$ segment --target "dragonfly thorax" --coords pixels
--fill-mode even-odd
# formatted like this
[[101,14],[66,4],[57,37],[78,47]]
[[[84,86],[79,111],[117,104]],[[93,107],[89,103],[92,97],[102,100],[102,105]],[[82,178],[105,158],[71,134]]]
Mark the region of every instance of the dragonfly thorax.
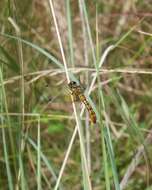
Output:
[[68,85],[68,86],[72,93],[79,95],[81,92],[82,94],[82,87],[75,82],[76,81],[71,81]]

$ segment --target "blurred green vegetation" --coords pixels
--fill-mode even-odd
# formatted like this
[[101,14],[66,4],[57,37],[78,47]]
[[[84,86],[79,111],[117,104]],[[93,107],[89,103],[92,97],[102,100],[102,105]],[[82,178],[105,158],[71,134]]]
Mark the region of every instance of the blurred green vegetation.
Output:
[[[152,37],[152,6],[150,0],[144,1],[140,0],[136,1],[86,1],[64,1],[54,0],[54,7],[71,80],[76,79],[85,84],[87,93],[96,71],[87,21],[88,20],[96,60],[100,60],[105,49],[123,39],[109,54],[103,65],[99,70],[98,76],[90,96],[92,105],[99,117],[96,126],[88,126],[88,114],[83,114],[82,123],[87,159],[91,159],[90,179],[93,190],[119,189],[119,185],[127,172],[140,147],[144,146],[146,156],[140,155],[139,164],[133,169],[133,173],[128,180],[124,189],[131,190],[150,190],[152,178],[151,173],[152,158],[151,153],[151,138],[152,113],[151,109],[152,97],[151,81],[152,77],[152,51],[151,47]],[[53,20],[48,1],[11,0],[13,1],[0,0],[0,26],[1,31],[0,40],[0,81],[1,85],[0,96],[1,113],[0,136],[0,189],[47,189],[53,189],[55,184],[76,124],[71,103],[68,99],[67,84],[61,53]],[[58,189],[76,190],[86,189],[84,179],[82,155],[80,149],[80,140],[77,134]],[[76,103],[79,114],[82,106]],[[103,146],[105,142],[105,150]]]

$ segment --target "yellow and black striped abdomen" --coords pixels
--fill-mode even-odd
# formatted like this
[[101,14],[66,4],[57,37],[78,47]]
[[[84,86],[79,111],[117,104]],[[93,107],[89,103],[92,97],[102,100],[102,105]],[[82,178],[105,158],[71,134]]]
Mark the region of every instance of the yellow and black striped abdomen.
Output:
[[94,111],[93,110],[93,109],[87,100],[84,94],[79,94],[79,98],[81,102],[83,102],[87,109],[88,110],[91,122],[95,124],[96,122],[96,115]]

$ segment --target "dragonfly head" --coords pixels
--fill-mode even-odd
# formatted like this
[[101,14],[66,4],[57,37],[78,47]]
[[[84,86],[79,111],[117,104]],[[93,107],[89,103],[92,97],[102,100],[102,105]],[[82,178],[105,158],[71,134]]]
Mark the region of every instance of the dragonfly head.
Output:
[[78,85],[75,81],[71,81],[68,85],[68,86],[70,89],[71,90],[77,87]]

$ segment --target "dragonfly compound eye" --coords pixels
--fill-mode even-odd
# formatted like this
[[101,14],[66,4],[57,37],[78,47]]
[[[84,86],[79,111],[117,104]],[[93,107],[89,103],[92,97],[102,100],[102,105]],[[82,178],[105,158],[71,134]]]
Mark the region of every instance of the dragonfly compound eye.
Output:
[[77,83],[75,81],[71,81],[68,85],[69,87],[73,87],[77,86]]
[[77,85],[78,84],[74,81],[71,81],[72,86],[73,85]]

